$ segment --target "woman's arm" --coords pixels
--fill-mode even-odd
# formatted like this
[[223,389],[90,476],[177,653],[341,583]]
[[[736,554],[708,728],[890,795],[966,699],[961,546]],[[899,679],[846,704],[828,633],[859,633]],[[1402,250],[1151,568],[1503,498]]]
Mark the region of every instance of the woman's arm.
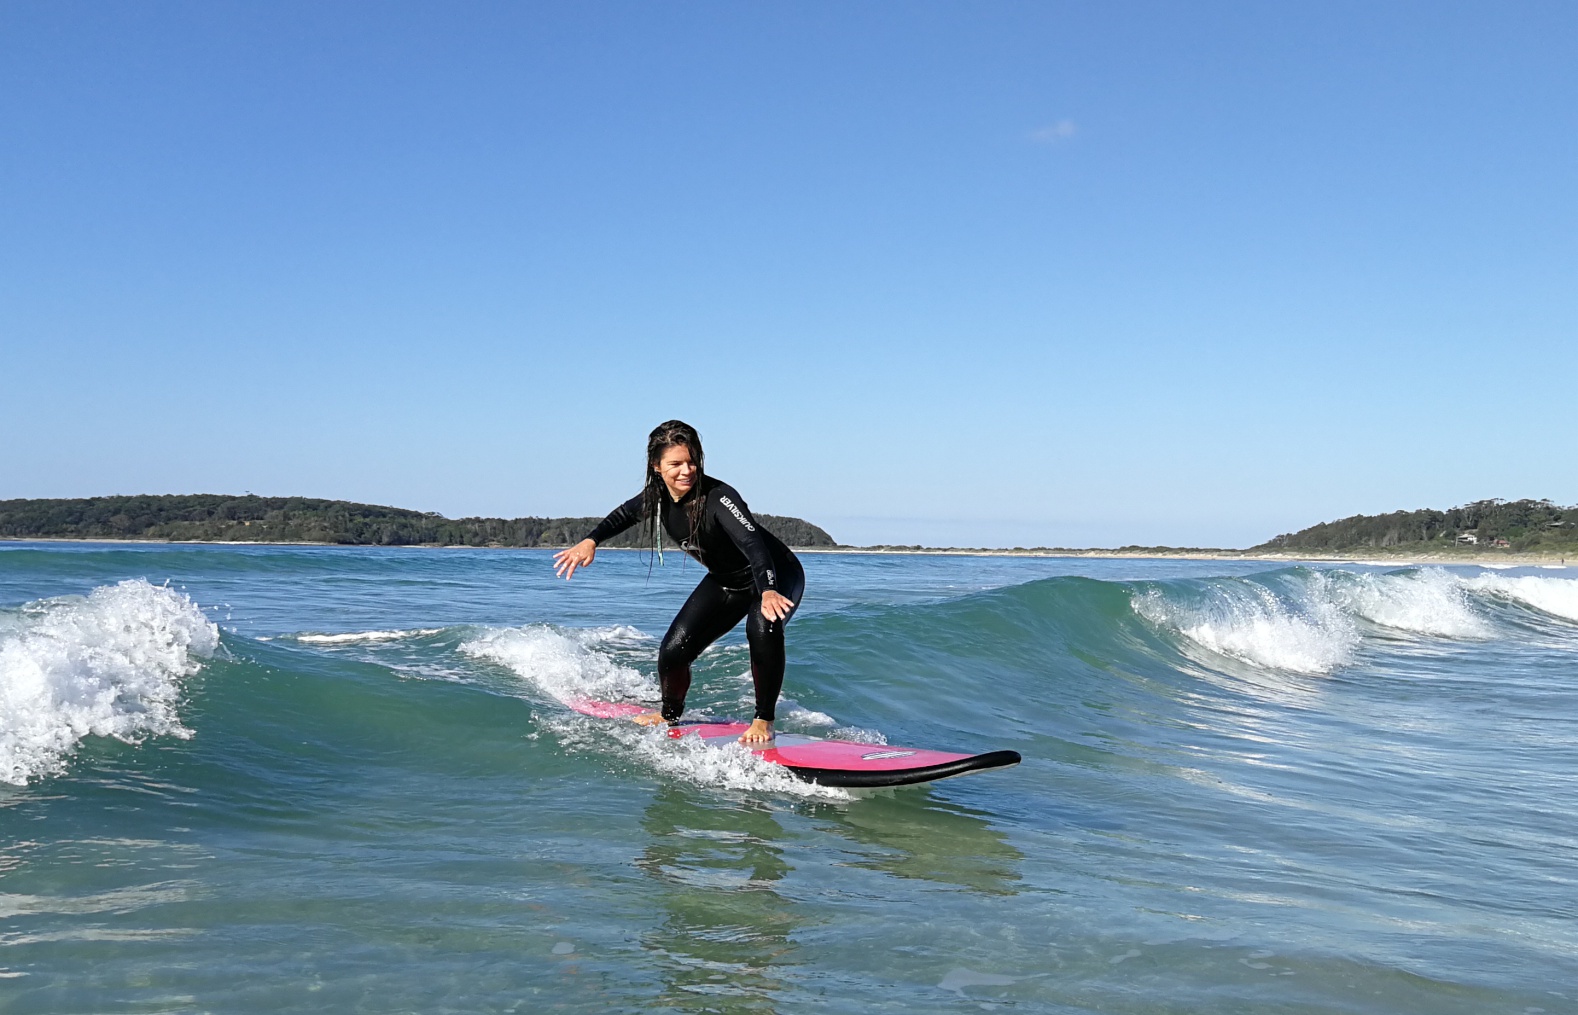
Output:
[[598,524],[585,538],[597,544],[602,543],[635,525],[640,517],[643,495],[639,494],[617,507]]
[[638,495],[619,506],[594,528],[591,534],[575,545],[560,551],[554,555],[555,574],[569,580],[578,568],[589,566],[595,560],[596,545],[628,529],[639,520],[642,496]]

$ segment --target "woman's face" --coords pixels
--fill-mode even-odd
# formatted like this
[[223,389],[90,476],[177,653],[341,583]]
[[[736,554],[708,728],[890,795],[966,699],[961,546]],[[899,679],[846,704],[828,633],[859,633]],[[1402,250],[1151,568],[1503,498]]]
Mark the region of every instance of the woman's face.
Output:
[[693,461],[689,447],[685,445],[671,445],[663,450],[658,463],[653,469],[660,475],[673,498],[678,500],[691,490],[695,482],[697,469]]

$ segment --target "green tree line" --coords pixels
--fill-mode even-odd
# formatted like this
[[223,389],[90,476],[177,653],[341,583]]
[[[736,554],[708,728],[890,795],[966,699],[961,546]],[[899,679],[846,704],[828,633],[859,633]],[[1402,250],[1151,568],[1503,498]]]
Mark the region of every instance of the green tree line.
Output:
[[1561,507],[1548,500],[1482,500],[1446,510],[1420,509],[1372,516],[1358,515],[1312,526],[1297,532],[1279,535],[1253,550],[1314,550],[1343,552],[1360,549],[1422,549],[1457,545],[1460,536],[1473,535],[1479,548],[1505,539],[1510,550],[1533,551],[1578,549],[1578,507]]
[[[145,495],[65,499],[23,499],[0,501],[0,538],[78,538],[271,542],[310,542],[348,545],[550,547],[566,546],[584,537],[601,518],[446,518],[439,514],[382,506],[313,498],[209,495]],[[802,519],[758,513],[757,519],[790,547],[830,547],[837,544],[825,530]],[[604,544],[613,547],[637,546],[638,536],[632,529]]]

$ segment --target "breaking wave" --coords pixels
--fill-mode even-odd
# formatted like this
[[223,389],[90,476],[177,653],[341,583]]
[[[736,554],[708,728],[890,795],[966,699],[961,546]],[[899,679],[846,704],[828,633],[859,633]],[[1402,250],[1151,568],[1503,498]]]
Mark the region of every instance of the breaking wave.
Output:
[[1578,581],[1549,577],[1459,576],[1436,567],[1381,573],[1296,568],[1257,576],[1141,584],[1135,588],[1131,599],[1134,612],[1159,628],[1182,636],[1186,644],[1259,667],[1309,674],[1326,674],[1352,663],[1368,634],[1469,641],[1498,638],[1495,603],[1513,601],[1560,619],[1578,620]]
[[1354,624],[1333,602],[1317,600],[1302,603],[1279,596],[1273,589],[1246,580],[1236,584],[1220,583],[1191,596],[1179,596],[1174,590],[1153,588],[1137,592],[1133,600],[1134,612],[1162,628],[1171,629],[1201,648],[1258,666],[1301,673],[1327,673],[1351,661],[1360,638]]
[[1494,637],[1495,629],[1489,618],[1475,602],[1464,580],[1438,567],[1411,571],[1375,574],[1340,571],[1316,572],[1326,583],[1323,588],[1312,588],[1312,595],[1327,595],[1339,609],[1383,627],[1402,632],[1452,639],[1482,640]]
[[177,714],[182,679],[194,674],[219,645],[219,630],[184,593],[137,579],[95,589],[87,596],[42,600],[0,613],[0,782],[23,786],[36,777],[60,773],[80,742],[87,736],[111,737],[132,743],[154,735],[192,736]]
[[1486,575],[1463,580],[1469,588],[1494,597],[1516,602],[1564,620],[1578,622],[1578,580],[1538,576],[1508,577],[1500,575]]

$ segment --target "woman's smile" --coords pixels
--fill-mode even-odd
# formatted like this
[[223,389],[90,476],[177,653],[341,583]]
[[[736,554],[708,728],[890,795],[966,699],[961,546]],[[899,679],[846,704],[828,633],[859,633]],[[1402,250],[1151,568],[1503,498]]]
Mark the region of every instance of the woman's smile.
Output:
[[698,470],[695,464],[689,447],[680,444],[667,447],[663,452],[655,468],[663,480],[673,500],[680,500],[694,485]]

